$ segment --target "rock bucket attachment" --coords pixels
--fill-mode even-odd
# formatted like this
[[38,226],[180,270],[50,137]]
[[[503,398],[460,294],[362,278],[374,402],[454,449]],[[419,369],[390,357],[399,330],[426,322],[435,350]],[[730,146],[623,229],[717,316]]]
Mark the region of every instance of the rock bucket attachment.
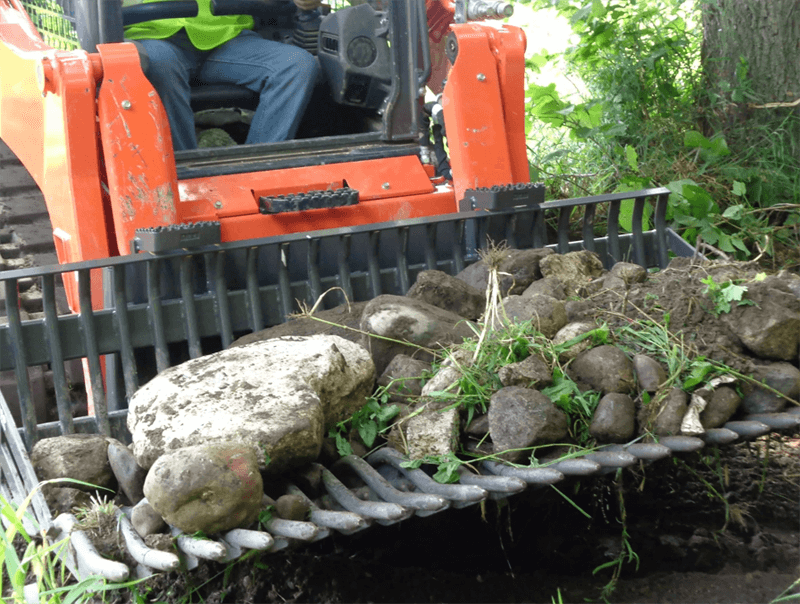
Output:
[[[235,529],[203,540],[173,530],[177,553],[150,549],[130,526],[130,508],[116,511],[124,544],[137,564],[134,570],[100,556],[69,514],[53,518],[41,493],[28,453],[38,439],[77,432],[104,434],[130,443],[125,423],[128,399],[153,374],[181,361],[171,351],[180,346],[193,358],[208,352],[208,341],[227,348],[237,336],[282,323],[295,309],[295,298],[311,305],[327,290],[335,288],[323,301],[327,308],[349,301],[365,301],[381,294],[404,295],[421,271],[437,269],[454,275],[478,259],[476,250],[495,240],[520,249],[548,247],[562,253],[583,249],[597,252],[606,268],[628,257],[643,267],[666,267],[670,253],[688,257],[695,252],[665,225],[668,189],[650,190],[413,220],[210,246],[191,251],[175,250],[58,266],[0,272],[0,290],[8,305],[7,322],[0,326],[0,371],[15,372],[22,428],[17,427],[5,398],[0,394],[0,495],[19,505],[33,492],[23,524],[29,535],[45,533],[52,543],[70,535],[70,546],[62,552],[69,568],[80,579],[94,574],[115,582],[174,569],[182,562],[191,569],[202,559],[226,562],[253,550],[272,552],[325,538],[334,531],[347,535],[369,528],[372,523],[393,524],[410,518],[473,505],[489,499],[505,499],[532,488],[546,488],[570,479],[614,472],[633,465],[755,438],[774,430],[795,429],[800,421],[798,409],[735,420],[697,437],[664,437],[657,441],[610,446],[525,468],[485,460],[475,469],[459,466],[457,483],[445,485],[432,481],[427,468],[405,468],[402,453],[386,447],[363,459],[348,456],[330,468],[315,465],[322,478],[322,492],[312,494],[289,482],[282,493],[301,497],[311,510],[305,523],[275,518],[264,523],[264,530]],[[74,415],[64,365],[82,359],[90,370],[87,387],[95,406],[92,415]],[[36,414],[28,369],[44,365],[52,369],[54,400],[47,402],[59,419],[49,422]],[[77,281],[85,311],[80,315],[59,315],[52,294],[61,275]],[[18,292],[34,281],[44,292],[42,313],[25,319],[18,311]],[[633,201],[633,234],[621,235],[617,221],[623,201]],[[593,229],[596,207],[603,206],[609,221],[608,236],[595,239]],[[569,241],[570,219],[576,207],[583,207],[582,241]],[[102,282],[105,308],[91,310],[92,274]],[[134,350],[150,350],[156,366],[139,366]],[[654,230],[642,231],[645,204],[651,204]],[[559,225],[552,241],[545,221]]]

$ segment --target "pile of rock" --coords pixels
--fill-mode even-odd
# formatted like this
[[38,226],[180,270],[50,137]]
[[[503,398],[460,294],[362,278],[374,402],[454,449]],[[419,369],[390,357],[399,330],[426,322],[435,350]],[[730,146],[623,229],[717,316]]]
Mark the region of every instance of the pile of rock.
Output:
[[[511,461],[526,462],[531,447],[567,440],[570,418],[541,391],[553,382],[553,367],[536,353],[497,372],[502,387],[491,394],[486,414],[465,425],[463,413],[435,394],[452,388],[472,356],[456,346],[479,331],[490,269],[481,261],[454,277],[435,271],[422,272],[406,296],[380,296],[366,303],[321,312],[321,317],[342,325],[335,328],[307,316],[244,338],[227,350],[168,369],[139,390],[130,401],[128,420],[132,446],[96,436],[61,437],[38,442],[31,457],[40,479],[67,476],[116,490],[135,507],[132,521],[141,535],[154,539],[166,522],[186,532],[204,531],[208,534],[253,524],[264,506],[263,495],[271,479],[325,457],[330,447],[329,430],[362,406],[378,382],[403,409],[399,426],[390,437],[393,444],[415,458],[456,452],[471,439],[487,443],[491,451]],[[589,432],[599,442],[625,442],[646,430],[658,434],[692,433],[722,425],[743,408],[748,413],[780,411],[789,399],[800,400],[800,372],[795,366],[800,346],[800,300],[795,292],[799,278],[788,276],[752,285],[769,289],[758,306],[739,307],[722,319],[743,349],[763,359],[756,376],[784,395],[743,383],[710,383],[692,399],[675,385],[666,387],[666,369],[645,354],[631,357],[614,345],[593,346],[586,338],[563,353],[569,375],[582,389],[601,393]],[[498,270],[505,312],[513,322],[531,321],[542,337],[561,344],[598,327],[586,298],[614,290],[627,297],[650,279],[644,268],[621,262],[606,272],[596,255],[585,251],[561,255],[545,250],[507,250]],[[80,502],[82,492],[69,487],[48,491],[54,511],[64,511]],[[452,351],[434,376],[431,369],[447,347]],[[694,399],[705,402],[702,411]]]

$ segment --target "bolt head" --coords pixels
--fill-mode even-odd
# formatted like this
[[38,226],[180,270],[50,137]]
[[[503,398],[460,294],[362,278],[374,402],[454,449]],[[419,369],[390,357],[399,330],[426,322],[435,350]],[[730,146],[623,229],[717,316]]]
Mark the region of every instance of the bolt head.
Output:
[[220,209],[223,207],[223,203],[221,201],[217,201],[213,204],[216,209]]
[[482,82],[486,80],[486,78],[485,74],[481,73],[478,73],[477,76],[478,81],[480,81]]
[[386,190],[390,189],[390,183],[386,182],[382,184],[382,189]]
[[132,106],[131,102],[128,100],[123,100],[121,103],[121,107],[125,110],[130,110]]

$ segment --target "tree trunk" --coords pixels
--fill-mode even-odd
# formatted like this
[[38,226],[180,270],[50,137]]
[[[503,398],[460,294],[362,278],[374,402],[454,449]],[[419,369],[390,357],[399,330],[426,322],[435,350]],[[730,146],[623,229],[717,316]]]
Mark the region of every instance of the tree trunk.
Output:
[[753,90],[759,103],[790,103],[800,98],[800,3],[796,0],[706,0],[703,4],[703,26],[704,30],[703,51],[704,67],[710,83],[716,87],[728,85],[734,90],[739,83],[737,74],[742,75],[743,60],[748,67],[746,75],[750,80]]

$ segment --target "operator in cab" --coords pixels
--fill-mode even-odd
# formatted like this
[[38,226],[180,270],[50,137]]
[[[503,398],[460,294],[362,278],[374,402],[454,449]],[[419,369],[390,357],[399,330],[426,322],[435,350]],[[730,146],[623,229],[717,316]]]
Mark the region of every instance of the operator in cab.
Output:
[[[243,86],[259,94],[259,102],[249,129],[246,144],[276,142],[293,138],[308,104],[320,71],[316,58],[305,50],[291,45],[265,39],[255,32],[253,17],[245,15],[216,16],[211,13],[211,0],[196,0],[199,9],[196,17],[153,20],[125,27],[125,38],[141,45],[149,59],[147,76],[160,96],[168,116],[175,151],[197,148],[194,117],[190,104],[190,82],[205,84],[229,84]],[[299,9],[306,11],[318,8],[322,0],[292,0]]]

